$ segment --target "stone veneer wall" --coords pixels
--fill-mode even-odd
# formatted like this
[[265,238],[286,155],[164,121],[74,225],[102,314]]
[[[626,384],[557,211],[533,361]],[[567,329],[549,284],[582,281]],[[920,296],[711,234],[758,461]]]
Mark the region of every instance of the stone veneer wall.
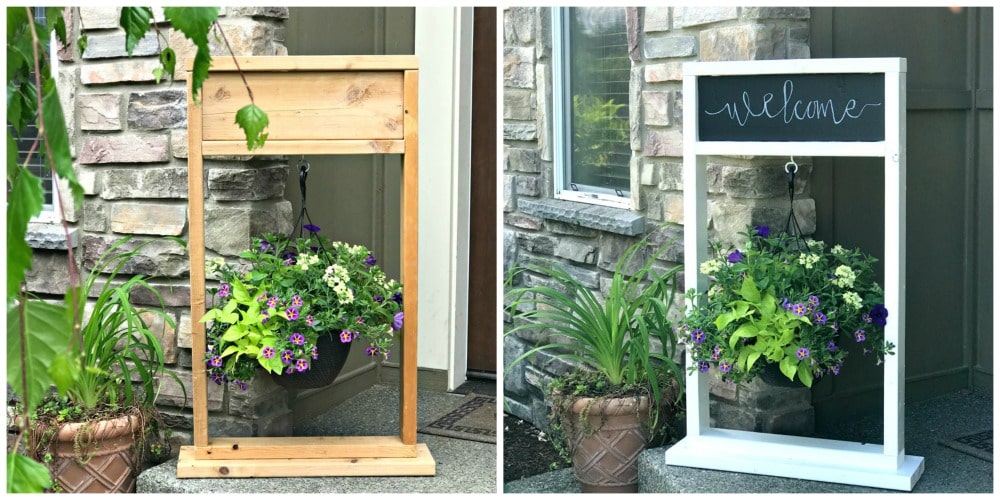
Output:
[[[130,234],[136,244],[167,235],[187,239],[187,94],[184,69],[195,47],[163,20],[162,9],[155,9],[154,21],[161,37],[152,31],[136,45],[131,58],[126,57],[124,33],[119,27],[119,7],[78,7],[64,11],[71,40],[59,53],[59,84],[78,176],[86,191],[82,210],[69,210],[67,217],[75,229],[71,239],[86,273],[103,251]],[[291,205],[283,196],[288,166],[284,157],[209,157],[205,162],[206,259],[216,256],[232,258],[249,246],[250,236],[267,231],[291,231]],[[169,371],[177,375],[186,387],[186,401],[181,387],[168,377],[161,379],[159,406],[178,443],[191,443],[192,415],[191,367],[201,356],[192,353],[188,253],[176,245],[158,242],[146,247],[125,273],[162,276],[154,281],[178,327],[157,326]],[[246,393],[209,383],[208,391],[209,435],[239,436],[289,434],[292,423],[285,391],[267,380],[254,381]],[[224,7],[218,20],[235,55],[288,55],[283,42],[288,9],[271,7]],[[29,288],[36,293],[62,295],[68,283],[63,229],[35,225],[35,272],[29,277]],[[155,83],[152,70],[158,66],[158,54],[168,43],[178,54],[174,82]],[[229,57],[223,41],[209,35],[213,55]],[[136,304],[155,304],[152,296],[134,294]],[[86,34],[87,48],[81,54],[75,40]]]
[[[552,41],[550,8],[506,8],[504,12],[504,102],[503,225],[504,271],[523,261],[556,262],[596,290],[605,291],[615,264],[624,249],[642,235],[656,229],[655,244],[674,243],[658,265],[670,266],[683,261],[681,228],[655,229],[665,222],[683,223],[682,160],[682,62],[707,61],[809,58],[809,8],[708,7],[694,8],[668,7],[628,8],[626,15],[631,58],[630,95],[631,196],[636,210],[624,210],[553,199]],[[783,227],[788,213],[787,182],[783,167],[787,159],[742,156],[709,158],[709,237],[724,244],[736,243],[748,223]],[[716,381],[711,384],[713,426],[792,434],[810,434],[814,428],[808,388],[775,388],[756,381],[748,387],[728,387]],[[542,353],[504,373],[505,410],[546,429],[549,408],[544,395],[548,381],[573,367]],[[796,158],[802,167],[796,181],[795,215],[806,235],[815,231],[815,205],[809,194],[810,159]],[[504,367],[543,338],[535,331],[504,337],[503,346]],[[505,328],[510,326],[510,316],[505,312]]]

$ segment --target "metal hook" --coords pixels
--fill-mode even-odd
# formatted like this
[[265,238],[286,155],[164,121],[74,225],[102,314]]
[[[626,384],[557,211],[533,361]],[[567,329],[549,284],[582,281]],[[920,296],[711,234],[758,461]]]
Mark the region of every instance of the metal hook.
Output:
[[297,165],[301,173],[302,172],[308,172],[310,168],[310,165],[303,155],[300,159]]
[[799,168],[798,164],[794,161],[794,157],[790,155],[790,161],[785,164],[785,172],[789,174],[793,174],[797,173]]

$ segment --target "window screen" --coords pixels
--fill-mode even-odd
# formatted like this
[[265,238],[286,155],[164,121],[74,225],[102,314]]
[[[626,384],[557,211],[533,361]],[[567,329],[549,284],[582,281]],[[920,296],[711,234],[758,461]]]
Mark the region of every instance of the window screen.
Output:
[[570,8],[567,16],[569,73],[566,107],[572,110],[569,116],[571,135],[570,141],[571,169],[569,177],[572,190],[584,185],[624,192],[629,191],[629,162],[631,154],[629,146],[629,87],[630,67],[624,7],[598,7],[594,8]]
[[[45,149],[44,144],[40,142],[31,156],[27,169],[41,180],[44,193],[44,204],[47,208],[51,208],[53,204],[53,186],[51,172],[45,161]],[[34,142],[38,135],[38,131],[33,121],[25,129],[20,136],[8,122],[8,128],[16,144],[18,153],[18,163],[23,165]],[[45,15],[45,9],[41,7],[34,7],[34,14],[35,21],[44,25],[46,20]],[[34,78],[34,73],[31,73],[30,78]]]

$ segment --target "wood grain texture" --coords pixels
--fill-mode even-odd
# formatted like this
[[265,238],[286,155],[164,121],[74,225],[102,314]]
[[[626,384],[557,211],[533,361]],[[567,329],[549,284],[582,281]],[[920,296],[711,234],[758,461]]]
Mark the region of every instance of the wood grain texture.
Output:
[[303,436],[301,437],[233,437],[211,438],[207,446],[195,448],[195,458],[210,460],[237,459],[296,458],[361,458],[388,457],[411,458],[417,455],[415,445],[403,444],[400,438],[395,436],[337,436],[329,437]]
[[[297,71],[363,71],[396,70],[401,71],[418,68],[418,58],[413,55],[325,55],[321,56],[244,56],[235,58],[219,56],[212,58],[211,74],[226,72],[235,72],[238,64],[240,70],[245,72],[268,71],[278,72]],[[186,70],[191,71],[194,58],[188,60]]]
[[[197,446],[206,446],[208,438],[207,381],[205,364],[201,360],[200,356],[206,351],[205,326],[200,321],[205,312],[204,215],[202,132],[202,110],[194,101],[188,99],[188,194],[189,206],[188,249],[190,264],[190,288],[191,306],[192,352],[196,359],[192,364],[193,443]],[[188,96],[192,95],[191,90],[191,78],[188,74]]]
[[[404,141],[400,140],[278,140],[268,139],[263,147],[254,150],[252,154],[267,155],[343,155],[366,154],[401,154],[404,150]],[[228,141],[218,141],[204,142],[202,154],[207,156],[214,155],[244,155],[248,154],[245,140],[230,140]]]
[[[254,93],[256,105],[267,113],[269,119],[268,140],[397,139],[403,138],[402,107],[402,74],[398,72],[311,72],[277,73],[245,73],[246,81]],[[202,93],[204,139],[208,141],[225,140],[245,140],[245,133],[234,123],[237,110],[251,103],[243,82],[237,73],[214,74],[205,82]]]
[[288,459],[212,460],[200,460],[194,457],[194,446],[181,446],[178,461],[177,478],[271,477],[316,477],[339,476],[434,476],[436,472],[436,463],[425,444],[417,444],[417,457],[407,458],[390,457],[370,458]]
[[400,437],[405,444],[416,444],[416,419],[418,312],[418,232],[419,213],[418,194],[419,190],[418,175],[418,70],[405,71],[404,82],[404,130],[405,150],[403,162],[402,216],[402,282],[404,287],[403,308],[405,315],[402,343],[403,352],[400,363],[401,381],[400,400]]

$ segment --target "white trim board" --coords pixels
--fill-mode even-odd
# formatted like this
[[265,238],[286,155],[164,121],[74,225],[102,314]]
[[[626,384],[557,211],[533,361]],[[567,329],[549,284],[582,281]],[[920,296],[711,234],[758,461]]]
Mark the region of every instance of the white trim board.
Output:
[[[707,290],[707,278],[696,270],[707,257],[707,155],[751,155],[850,156],[884,157],[885,171],[885,303],[890,313],[885,329],[885,340],[896,345],[896,355],[885,357],[883,402],[884,439],[882,445],[862,445],[858,443],[715,429],[710,426],[708,375],[694,370],[687,374],[687,436],[665,452],[666,464],[842,483],[910,491],[923,472],[923,458],[905,455],[904,445],[905,275],[905,213],[906,159],[905,154],[906,60],[901,58],[867,58],[725,62],[690,62],[683,65],[684,188],[686,289]],[[874,142],[700,142],[698,136],[698,76],[704,76],[819,73],[884,73],[884,140]]]

